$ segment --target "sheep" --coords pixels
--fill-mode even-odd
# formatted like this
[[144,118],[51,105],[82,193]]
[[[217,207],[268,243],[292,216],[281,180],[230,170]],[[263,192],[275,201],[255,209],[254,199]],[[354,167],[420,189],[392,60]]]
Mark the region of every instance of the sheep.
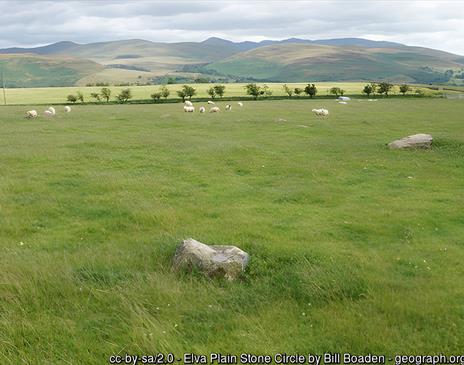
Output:
[[31,110],[26,112],[25,118],[30,119],[39,117],[38,116],[38,114],[36,110]]
[[183,103],[187,106],[191,106],[189,107],[193,106],[192,102],[188,100],[187,100]]
[[55,108],[51,107],[50,106],[47,110],[51,112],[53,116],[54,114],[55,116],[56,112]]
[[220,112],[220,108],[216,106],[214,107],[212,107],[209,111],[209,113],[215,113]]
[[327,109],[322,108],[320,109],[312,109],[312,112],[317,116],[328,116],[329,112]]
[[54,114],[53,115],[52,111],[48,110],[45,110],[44,113],[43,113],[45,117],[52,117]]
[[243,107],[243,103],[241,102],[236,103],[241,107]]
[[199,112],[201,113],[205,113],[206,109],[204,106],[202,106],[199,108]]
[[230,111],[232,107],[230,104],[227,104],[225,108],[227,111]]
[[195,111],[195,107],[193,106],[184,106],[184,112],[193,112]]
[[212,101],[207,101],[207,103],[211,105],[215,105],[216,104]]
[[67,113],[71,112],[71,107],[69,106],[65,106],[64,109],[65,112]]

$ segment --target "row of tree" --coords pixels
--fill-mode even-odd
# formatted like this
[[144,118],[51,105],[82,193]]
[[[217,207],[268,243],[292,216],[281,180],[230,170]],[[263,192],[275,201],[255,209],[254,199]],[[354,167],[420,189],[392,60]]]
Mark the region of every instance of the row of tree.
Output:
[[[366,85],[365,85],[363,89],[363,93],[367,95],[368,97],[372,94],[375,95],[376,93],[382,95],[383,93],[387,97],[390,92],[394,86],[393,84],[387,82],[383,82],[377,83],[372,82]],[[410,86],[406,84],[401,84],[403,85],[399,85],[399,90],[404,96],[407,92],[412,90]]]
[[[105,100],[109,102],[112,93],[111,89],[105,87],[98,93],[94,92],[90,94],[93,99],[98,102]],[[122,103],[126,102],[133,97],[130,89],[124,89],[119,92],[116,96],[116,100]],[[84,96],[81,91],[77,91],[76,94],[71,94],[67,96],[67,101],[71,103],[84,102]]]
[[[387,82],[376,83],[372,82],[364,86],[363,93],[370,97],[370,95],[383,94],[387,97],[394,85]],[[311,98],[315,97],[318,91],[315,83],[309,83],[303,88],[296,87],[292,88],[285,84],[282,86],[285,92],[290,98],[294,95],[299,96],[304,93]],[[255,100],[262,96],[267,97],[273,95],[268,85],[257,85],[255,82],[245,85],[246,94],[252,96]],[[112,93],[110,88],[104,87],[98,93],[94,92],[90,94],[91,98],[95,101],[99,102],[103,100],[109,102]],[[183,85],[181,89],[175,92],[184,101],[191,98],[197,94],[196,89],[189,85]],[[221,98],[225,95],[226,85],[215,85],[207,89],[207,93],[213,100],[217,97]],[[150,95],[154,102],[162,98],[167,99],[171,92],[164,84],[159,90]],[[130,89],[123,89],[115,97],[118,102],[124,103],[133,97]],[[67,101],[73,103],[80,102],[84,103],[84,95],[79,91],[75,94],[68,95]],[[333,87],[328,91],[337,97],[344,95],[345,91],[338,87]],[[399,90],[403,95],[411,89],[409,85],[404,84],[399,86]]]
[[[384,82],[376,83],[372,82],[364,86],[363,91],[368,97],[372,94],[375,95],[376,93],[381,95],[384,94],[387,98],[394,85],[388,82]],[[283,87],[284,91],[290,98],[294,95],[298,96],[304,92],[312,98],[317,94],[317,87],[313,84],[309,84],[303,89],[297,87],[293,89],[286,84],[284,84]],[[331,95],[339,96],[343,96],[346,91],[338,87],[332,87],[329,91]],[[404,96],[407,92],[412,90],[410,86],[406,84],[401,84],[403,85],[399,85],[399,90]]]

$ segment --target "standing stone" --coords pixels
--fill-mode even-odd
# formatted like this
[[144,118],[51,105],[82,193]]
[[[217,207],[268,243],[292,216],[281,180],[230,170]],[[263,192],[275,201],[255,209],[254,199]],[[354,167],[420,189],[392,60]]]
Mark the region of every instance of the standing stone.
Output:
[[222,277],[228,280],[234,280],[243,272],[249,261],[249,254],[234,246],[214,245],[207,245],[190,238],[183,241],[178,247],[173,259],[173,266],[175,270],[185,269],[191,271],[193,267],[198,269],[211,278],[218,277]]
[[428,134],[415,134],[392,142],[387,145],[391,149],[407,149],[422,148],[426,148],[426,149],[430,148],[433,140],[432,136]]

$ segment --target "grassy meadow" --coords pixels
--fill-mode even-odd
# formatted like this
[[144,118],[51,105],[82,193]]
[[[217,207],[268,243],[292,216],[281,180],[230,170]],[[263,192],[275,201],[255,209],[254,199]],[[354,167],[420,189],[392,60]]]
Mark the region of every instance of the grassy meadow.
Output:
[[[69,115],[60,110],[54,119],[24,120],[24,112],[37,106],[0,106],[0,325],[0,364],[105,364],[111,354],[198,353],[299,353],[349,352],[357,354],[459,354],[464,340],[464,122],[464,104],[461,100],[396,98],[369,102],[363,98],[342,106],[332,100],[293,100],[246,102],[242,109],[234,104],[232,112],[216,114],[183,113],[181,104],[145,105],[76,105]],[[208,244],[235,244],[251,254],[250,265],[240,281],[231,283],[171,271],[171,260],[177,245],[188,236]],[[421,132],[434,135],[434,148],[427,151],[389,151],[384,146],[390,140]],[[23,94],[16,100],[42,102],[60,101],[72,88],[49,94],[26,89],[8,90]],[[328,119],[315,118],[310,109],[324,106],[331,111]],[[153,87],[132,89],[148,93]]]
[[[24,88],[7,89],[6,92],[7,103],[11,105],[18,104],[22,104],[67,103],[67,95],[74,94],[78,91],[82,92],[86,102],[96,101],[91,98],[91,93],[99,93],[102,87],[77,87]],[[361,95],[365,82],[317,82],[318,92],[318,96],[323,96],[330,95],[329,90],[333,87],[338,87],[344,90],[346,95]],[[123,89],[130,88],[132,92],[133,99],[137,100],[150,99],[150,95],[155,92],[159,91],[160,85],[151,85],[149,86],[108,86],[112,91],[112,96],[111,100],[115,100],[115,96]],[[246,97],[245,84],[241,83],[225,84],[226,88],[224,97]],[[215,84],[189,84],[197,90],[197,97],[208,98],[207,90]],[[271,90],[274,96],[282,96],[286,95],[282,87],[283,83],[266,83]],[[175,91],[182,89],[182,84],[171,84],[167,86],[171,93],[169,98],[179,99]],[[427,95],[437,94],[441,95],[441,92],[436,92],[429,89],[422,85],[413,88],[414,91],[418,87]],[[287,85],[293,89],[296,87],[304,88],[307,84],[303,83],[287,83]],[[396,85],[390,94],[400,93]],[[0,101],[3,102],[3,96],[0,92]]]

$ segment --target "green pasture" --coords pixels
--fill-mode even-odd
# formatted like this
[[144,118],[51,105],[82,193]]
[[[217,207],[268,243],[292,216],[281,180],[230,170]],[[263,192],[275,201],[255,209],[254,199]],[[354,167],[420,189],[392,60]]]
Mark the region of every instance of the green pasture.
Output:
[[[461,354],[464,334],[464,105],[461,100],[397,98],[368,102],[365,98],[342,105],[333,100],[291,100],[248,102],[240,109],[234,102],[232,111],[215,114],[183,113],[181,104],[145,105],[76,105],[68,115],[59,110],[56,118],[25,120],[24,111],[42,106],[0,106],[0,364],[106,364],[111,354],[198,353],[298,353],[350,352],[356,354]],[[178,243],[189,236],[208,244],[235,244],[251,254],[250,266],[239,281],[231,283],[172,271],[171,260]],[[13,100],[20,102],[58,102],[77,88],[7,90]],[[432,150],[390,151],[384,145],[394,139],[420,132],[435,136]],[[310,109],[324,107],[330,110],[329,118],[316,118]],[[149,94],[155,87],[132,88],[137,98]],[[240,85],[227,85],[229,94],[242,92]],[[358,84],[344,84],[353,93]]]

